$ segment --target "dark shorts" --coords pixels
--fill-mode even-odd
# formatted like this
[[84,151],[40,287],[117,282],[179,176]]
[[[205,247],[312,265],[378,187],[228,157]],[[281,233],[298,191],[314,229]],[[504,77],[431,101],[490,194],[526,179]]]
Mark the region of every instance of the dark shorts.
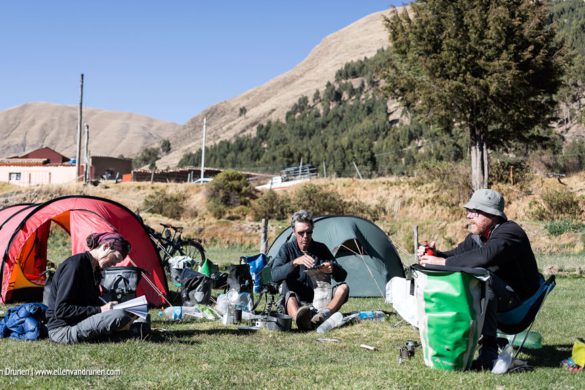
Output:
[[[293,297],[298,300],[299,306],[308,306],[312,305],[312,302],[307,302],[299,299],[298,294],[291,290],[286,290],[288,291],[284,291],[279,302],[279,312],[286,314],[288,314],[286,310],[287,304],[290,298]],[[347,285],[347,282],[342,282],[335,285],[332,289],[332,296],[334,296],[337,288],[342,285]],[[348,301],[349,295],[348,294],[342,304],[344,304]]]

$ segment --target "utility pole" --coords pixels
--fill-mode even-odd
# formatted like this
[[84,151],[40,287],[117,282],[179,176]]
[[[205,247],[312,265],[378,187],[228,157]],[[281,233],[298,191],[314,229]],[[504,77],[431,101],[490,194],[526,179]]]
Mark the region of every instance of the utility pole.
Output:
[[82,146],[82,129],[83,117],[82,113],[83,107],[83,97],[84,79],[84,75],[82,72],[80,82],[80,99],[79,103],[78,124],[77,139],[76,162],[76,181],[79,180],[80,174],[81,144]]
[[89,183],[90,179],[90,168],[91,170],[90,164],[89,141],[89,126],[86,122],[85,125],[85,143],[84,150],[85,148],[84,167],[85,165],[84,174],[84,182],[85,184]]
[[205,165],[205,152],[206,132],[206,117],[204,117],[203,127],[202,142],[202,146],[201,151],[202,149],[201,160],[201,179],[202,179],[200,184],[203,184]]

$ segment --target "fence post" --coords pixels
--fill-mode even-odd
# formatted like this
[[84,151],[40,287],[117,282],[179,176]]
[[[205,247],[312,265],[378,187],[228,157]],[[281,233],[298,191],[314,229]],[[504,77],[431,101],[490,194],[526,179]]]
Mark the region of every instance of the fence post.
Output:
[[260,253],[262,253],[266,254],[267,248],[267,243],[268,237],[267,239],[268,233],[268,220],[267,218],[263,218],[261,224],[262,224],[261,228],[260,249]]
[[418,225],[414,225],[413,230],[413,237],[414,255],[414,263],[417,263],[418,261],[417,257],[418,241]]

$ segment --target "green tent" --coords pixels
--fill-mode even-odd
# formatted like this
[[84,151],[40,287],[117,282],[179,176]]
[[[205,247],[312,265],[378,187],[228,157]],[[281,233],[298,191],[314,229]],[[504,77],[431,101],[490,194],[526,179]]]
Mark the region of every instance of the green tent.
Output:
[[[327,216],[314,219],[314,228],[313,239],[326,245],[335,256],[338,262],[349,272],[346,281],[350,288],[350,297],[370,297],[377,296],[384,297],[386,283],[394,276],[404,277],[404,270],[399,255],[387,235],[374,223],[365,219],[353,216]],[[268,252],[268,256],[271,260],[275,258],[281,246],[290,239],[294,239],[291,226],[278,236],[272,244]]]

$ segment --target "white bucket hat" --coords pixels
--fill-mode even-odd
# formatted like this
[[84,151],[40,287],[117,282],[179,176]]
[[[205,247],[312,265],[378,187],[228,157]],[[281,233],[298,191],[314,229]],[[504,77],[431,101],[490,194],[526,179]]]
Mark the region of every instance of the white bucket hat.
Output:
[[505,203],[503,196],[499,192],[489,189],[480,189],[475,191],[469,201],[463,206],[467,209],[473,209],[482,211],[488,214],[498,216],[506,220],[508,220],[504,212]]

